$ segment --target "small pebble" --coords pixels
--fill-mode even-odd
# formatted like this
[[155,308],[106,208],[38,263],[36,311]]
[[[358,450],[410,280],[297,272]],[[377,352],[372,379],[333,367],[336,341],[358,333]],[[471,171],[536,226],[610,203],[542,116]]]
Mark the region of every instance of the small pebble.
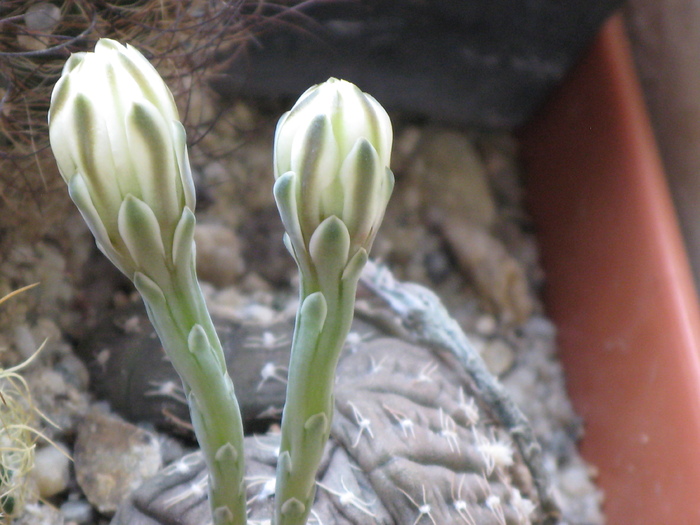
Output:
[[157,433],[157,437],[160,443],[161,455],[163,464],[166,465],[180,458],[185,455],[185,449],[181,441],[163,433]]
[[62,336],[61,330],[53,320],[46,317],[42,317],[37,320],[32,330],[36,340],[41,340],[48,339],[53,342],[61,340]]
[[212,223],[196,225],[195,235],[197,262],[197,270],[199,278],[212,283],[221,288],[236,283],[245,270],[245,266],[240,251],[240,243],[236,234],[230,229],[222,225]]
[[58,7],[48,2],[40,2],[31,6],[24,15],[24,20],[25,24],[30,31],[34,31],[42,33],[51,33],[61,19],[61,9]]
[[423,201],[430,207],[434,207],[461,224],[469,223],[488,228],[493,225],[496,218],[496,206],[489,187],[486,170],[474,145],[464,134],[450,129],[433,127],[425,130],[415,152],[415,157],[406,170],[411,182],[420,188]]
[[68,384],[74,387],[80,391],[87,391],[89,382],[89,374],[86,366],[74,353],[67,353],[54,365],[54,369],[62,375]]
[[479,335],[486,336],[491,336],[495,334],[497,328],[497,324],[496,320],[493,316],[488,314],[478,316],[474,324],[474,329]]
[[42,498],[49,498],[66,490],[69,482],[70,470],[70,460],[67,454],[65,446],[59,443],[55,443],[52,445],[48,445],[37,450],[35,454],[35,467],[33,471],[39,493]]
[[162,465],[160,443],[155,435],[113,416],[93,409],[79,426],[74,455],[77,480],[89,501],[103,514],[113,514],[119,505],[129,493],[158,472]]
[[526,335],[549,339],[553,339],[556,335],[556,327],[552,321],[540,315],[534,315],[524,324],[523,329]]
[[77,421],[87,413],[89,403],[87,392],[79,389],[67,382],[63,374],[50,368],[41,367],[30,371],[25,377],[33,395],[33,400],[38,409],[52,421],[56,426],[48,425],[44,426],[44,432],[49,438],[54,439],[65,432],[74,430]]
[[455,257],[456,263],[473,284],[476,290],[484,297],[501,320],[505,323],[519,325],[526,321],[533,312],[534,304],[530,296],[526,273],[517,260],[509,254],[504,244],[490,233],[487,229],[458,221],[451,217],[439,223],[445,239]]
[[490,372],[497,376],[499,376],[510,370],[513,365],[515,358],[513,350],[508,344],[501,340],[494,340],[488,342],[483,349],[482,356]]
[[[515,403],[522,407],[524,411],[531,409],[532,412],[536,411],[541,414],[542,403],[532,403],[537,397],[538,390],[537,389],[538,384],[537,371],[526,367],[518,366],[513,369],[504,379],[504,383]],[[529,415],[534,425],[533,416]],[[547,429],[549,424],[547,423]]]
[[560,475],[561,486],[561,490],[571,496],[580,497],[591,492],[591,483],[589,474],[584,464],[573,464],[566,467]]
[[22,515],[12,521],[12,525],[65,525],[64,517],[63,516],[59,509],[47,504],[36,503],[27,505]]
[[83,499],[73,501],[67,501],[61,505],[60,509],[63,514],[66,524],[74,524],[79,525],[93,523],[94,512],[92,507],[89,502]]
[[241,311],[241,318],[247,320],[256,321],[263,324],[271,323],[278,315],[278,312],[267,306],[256,304],[247,304]]

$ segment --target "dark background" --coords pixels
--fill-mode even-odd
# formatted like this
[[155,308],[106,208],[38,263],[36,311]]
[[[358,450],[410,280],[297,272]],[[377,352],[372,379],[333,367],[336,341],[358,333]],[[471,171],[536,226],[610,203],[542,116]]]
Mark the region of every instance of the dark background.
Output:
[[352,81],[389,109],[448,122],[490,128],[513,128],[527,120],[575,61],[611,11],[622,4],[622,0],[423,0],[370,0],[289,2],[285,7],[267,6],[267,21],[234,57],[222,57],[230,60],[223,75],[214,80],[214,88],[225,96],[296,97],[311,85],[333,76]]

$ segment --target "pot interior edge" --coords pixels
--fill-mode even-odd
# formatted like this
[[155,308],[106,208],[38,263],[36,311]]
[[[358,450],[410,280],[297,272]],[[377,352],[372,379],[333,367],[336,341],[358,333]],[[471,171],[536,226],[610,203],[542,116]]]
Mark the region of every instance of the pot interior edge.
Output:
[[601,33],[564,84],[520,134],[529,208],[535,221],[546,277],[545,304],[559,331],[559,344],[570,396],[585,421],[585,434],[581,446],[584,457],[598,469],[600,484],[606,494],[605,511],[609,525],[700,523],[700,506],[697,497],[700,483],[700,312],[691,274],[643,100],[633,69],[622,18],[619,12],[606,23]]

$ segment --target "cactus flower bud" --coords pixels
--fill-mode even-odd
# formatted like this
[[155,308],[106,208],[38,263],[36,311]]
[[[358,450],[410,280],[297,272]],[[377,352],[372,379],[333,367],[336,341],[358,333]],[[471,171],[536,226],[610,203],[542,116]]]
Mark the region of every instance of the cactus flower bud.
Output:
[[276,130],[274,151],[275,193],[279,209],[296,259],[309,252],[313,234],[322,223],[331,217],[337,217],[346,226],[350,239],[349,258],[361,248],[368,252],[372,244],[393,188],[394,178],[389,168],[392,140],[392,127],[387,113],[373,97],[361,91],[352,83],[332,78],[326,82],[315,86],[306,91],[291,109],[280,118]]
[[149,275],[149,262],[155,257],[172,261],[177,227],[185,215],[191,215],[195,205],[195,196],[186,147],[185,136],[172,95],[155,69],[135,48],[107,39],[100,39],[92,53],[74,53],[67,62],[52,94],[49,115],[50,142],[61,174],[68,185],[70,194],[93,233],[100,248],[111,261],[131,279],[137,270]]

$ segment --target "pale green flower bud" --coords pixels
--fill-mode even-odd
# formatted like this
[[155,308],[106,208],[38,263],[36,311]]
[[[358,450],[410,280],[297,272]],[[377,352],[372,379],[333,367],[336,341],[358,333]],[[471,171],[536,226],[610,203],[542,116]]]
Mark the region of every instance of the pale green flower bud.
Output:
[[89,226],[100,248],[121,271],[131,278],[137,270],[149,274],[148,263],[156,256],[172,265],[176,229],[186,211],[190,216],[195,206],[195,194],[185,141],[185,134],[171,93],[155,69],[135,48],[107,39],[100,39],[93,53],[76,53],[69,58],[52,94],[49,115],[50,142],[61,174],[68,185],[70,194]]
[[373,97],[361,91],[352,83],[332,78],[326,82],[315,86],[306,91],[291,109],[280,118],[276,129],[274,150],[275,196],[296,258],[309,251],[313,234],[326,219],[335,216],[346,226],[350,239],[349,258],[360,249],[369,251],[383,216],[394,182],[389,166],[392,142],[392,126],[387,113]]

